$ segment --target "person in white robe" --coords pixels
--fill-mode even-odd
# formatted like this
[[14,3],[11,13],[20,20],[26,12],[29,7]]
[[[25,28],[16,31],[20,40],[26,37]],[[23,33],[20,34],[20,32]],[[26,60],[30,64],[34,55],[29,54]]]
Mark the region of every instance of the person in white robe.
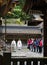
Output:
[[11,51],[16,51],[16,41],[14,39],[11,43]]
[[17,47],[19,50],[22,49],[22,41],[19,39],[17,42]]

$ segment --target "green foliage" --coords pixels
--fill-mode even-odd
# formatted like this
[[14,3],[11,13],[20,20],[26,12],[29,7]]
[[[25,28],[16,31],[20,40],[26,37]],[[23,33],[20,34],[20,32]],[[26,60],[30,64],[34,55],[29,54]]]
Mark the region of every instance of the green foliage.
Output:
[[12,14],[7,14],[7,16],[5,17],[10,18],[19,18],[21,14],[21,10],[20,6],[16,6],[11,13]]
[[31,15],[26,15],[26,13],[22,11],[22,9],[24,5],[26,0],[19,0],[20,4],[14,7],[13,12],[12,10],[11,14],[7,14],[6,18],[17,18],[15,19],[20,18],[22,22],[23,19],[24,20],[28,20],[33,17],[29,16]]
[[23,18],[22,14],[22,12],[23,14],[22,9],[25,3],[25,0],[19,0],[19,5],[15,6],[12,12],[10,13],[12,14],[7,14],[7,16],[5,17],[10,18],[20,18],[22,16]]

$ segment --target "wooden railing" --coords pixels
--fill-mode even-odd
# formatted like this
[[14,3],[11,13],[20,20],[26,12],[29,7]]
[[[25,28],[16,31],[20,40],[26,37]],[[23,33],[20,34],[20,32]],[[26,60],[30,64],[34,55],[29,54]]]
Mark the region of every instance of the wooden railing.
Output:
[[12,58],[10,53],[4,53],[4,56],[0,56],[0,65],[47,65],[47,58],[16,58],[14,57]]
[[11,65],[47,65],[47,59],[42,58],[44,59],[40,58],[26,58],[22,59],[24,58],[20,59],[22,58],[18,59],[20,58],[14,59],[14,57],[11,61]]

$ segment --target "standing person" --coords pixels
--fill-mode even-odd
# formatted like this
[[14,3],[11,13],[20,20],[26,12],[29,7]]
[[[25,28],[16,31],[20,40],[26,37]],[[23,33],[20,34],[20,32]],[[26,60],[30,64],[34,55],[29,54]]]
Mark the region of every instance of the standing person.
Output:
[[39,39],[36,38],[36,51],[39,52]]
[[36,52],[36,40],[35,38],[33,44],[34,52]]
[[42,53],[42,48],[43,44],[42,43],[42,38],[39,43],[39,52]]
[[29,48],[30,50],[30,44],[31,42],[30,37],[27,41],[28,50]]
[[33,50],[33,39],[31,37],[30,42],[30,48],[32,52]]
[[12,40],[11,45],[11,51],[15,51],[16,49],[16,41],[14,40]]
[[22,41],[19,39],[17,42],[17,47],[19,50],[22,49]]

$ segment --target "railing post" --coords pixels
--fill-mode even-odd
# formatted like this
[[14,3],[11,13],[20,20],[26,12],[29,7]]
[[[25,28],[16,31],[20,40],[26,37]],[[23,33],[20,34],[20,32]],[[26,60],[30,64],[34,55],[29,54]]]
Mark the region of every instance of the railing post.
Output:
[[20,65],[20,61],[17,61],[17,65]]

